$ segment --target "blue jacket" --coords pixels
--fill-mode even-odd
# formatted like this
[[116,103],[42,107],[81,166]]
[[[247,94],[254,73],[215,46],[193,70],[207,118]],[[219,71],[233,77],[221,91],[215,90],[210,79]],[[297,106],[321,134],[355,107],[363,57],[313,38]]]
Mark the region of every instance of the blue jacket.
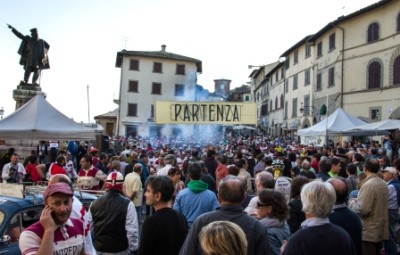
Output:
[[189,229],[193,223],[197,218],[199,216],[204,213],[216,210],[219,205],[217,198],[215,193],[207,189],[198,193],[194,192],[189,188],[185,188],[179,192],[176,198],[173,208],[183,214],[186,217],[188,224]]

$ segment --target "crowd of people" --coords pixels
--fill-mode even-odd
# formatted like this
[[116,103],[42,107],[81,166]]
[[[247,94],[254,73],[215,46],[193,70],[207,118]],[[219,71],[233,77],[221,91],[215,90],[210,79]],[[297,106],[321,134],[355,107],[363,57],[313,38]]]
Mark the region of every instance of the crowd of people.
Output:
[[[36,252],[50,249],[42,247],[52,242],[58,242],[52,249],[71,249],[78,252],[73,254],[366,254],[397,254],[397,235],[400,200],[400,183],[398,177],[400,166],[399,149],[389,135],[382,138],[381,142],[374,141],[364,144],[360,141],[336,143],[329,147],[302,145],[289,139],[258,136],[238,136],[218,134],[211,138],[202,140],[192,137],[185,139],[149,139],[141,138],[115,139],[107,150],[101,151],[86,142],[60,142],[53,158],[40,160],[36,150],[22,163],[18,163],[18,155],[11,149],[0,159],[3,183],[50,181],[44,197],[45,205],[40,222],[26,229],[20,240],[20,247],[24,254],[41,254]],[[70,216],[74,208],[82,209],[81,204],[73,207],[71,197],[74,188],[90,191],[104,191],[103,195],[94,201],[87,212]],[[68,246],[66,241],[74,236],[82,238]],[[83,221],[82,230],[75,218]],[[21,244],[21,240],[26,240],[29,245]],[[62,230],[67,226],[71,226],[72,230]],[[48,217],[54,212],[53,221]]]

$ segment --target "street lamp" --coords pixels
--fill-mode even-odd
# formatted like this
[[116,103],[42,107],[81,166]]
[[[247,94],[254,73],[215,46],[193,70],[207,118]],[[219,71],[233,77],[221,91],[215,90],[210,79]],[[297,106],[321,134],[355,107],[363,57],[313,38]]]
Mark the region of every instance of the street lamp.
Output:
[[264,67],[264,65],[248,65],[248,69],[250,69],[255,68]]
[[4,112],[4,108],[2,107],[1,106],[0,113],[0,118],[3,119]]
[[303,105],[303,101],[301,104],[301,108],[299,109],[300,113],[304,114],[302,113],[306,112],[304,113],[309,114],[309,112],[304,110],[307,108],[307,109],[311,109],[311,114],[313,114],[314,108],[313,106]]

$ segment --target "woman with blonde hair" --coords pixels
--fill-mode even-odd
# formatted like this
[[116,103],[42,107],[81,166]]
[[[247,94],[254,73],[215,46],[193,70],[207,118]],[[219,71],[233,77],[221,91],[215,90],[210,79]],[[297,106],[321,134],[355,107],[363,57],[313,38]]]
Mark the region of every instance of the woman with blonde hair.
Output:
[[245,234],[241,228],[236,224],[232,222],[226,221],[215,221],[203,227],[199,235],[200,244],[204,254],[211,255],[247,255],[247,240]]

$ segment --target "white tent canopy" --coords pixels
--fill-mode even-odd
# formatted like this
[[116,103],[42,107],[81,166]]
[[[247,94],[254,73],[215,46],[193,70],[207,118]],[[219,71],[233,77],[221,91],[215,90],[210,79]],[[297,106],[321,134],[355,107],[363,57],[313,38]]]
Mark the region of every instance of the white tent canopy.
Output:
[[385,120],[377,122],[370,123],[352,128],[344,131],[344,133],[357,133],[360,135],[381,135],[390,134],[389,130],[396,130],[400,129],[400,120],[396,120],[388,119],[390,120]]
[[234,126],[233,129],[236,130],[246,130],[244,129],[252,130],[256,130],[256,128],[250,126],[238,125],[236,126]]
[[366,124],[367,123],[349,114],[339,107],[335,112],[332,113],[329,117],[314,125],[308,128],[298,130],[298,136],[323,136],[327,134],[330,135],[334,135],[342,134],[344,130],[347,130],[359,126]]
[[46,101],[43,95],[37,95],[13,113],[0,121],[0,139],[5,140],[20,140],[24,139],[39,140],[61,139],[70,140],[94,140],[96,135],[96,129],[87,127],[74,121],[63,114]]

